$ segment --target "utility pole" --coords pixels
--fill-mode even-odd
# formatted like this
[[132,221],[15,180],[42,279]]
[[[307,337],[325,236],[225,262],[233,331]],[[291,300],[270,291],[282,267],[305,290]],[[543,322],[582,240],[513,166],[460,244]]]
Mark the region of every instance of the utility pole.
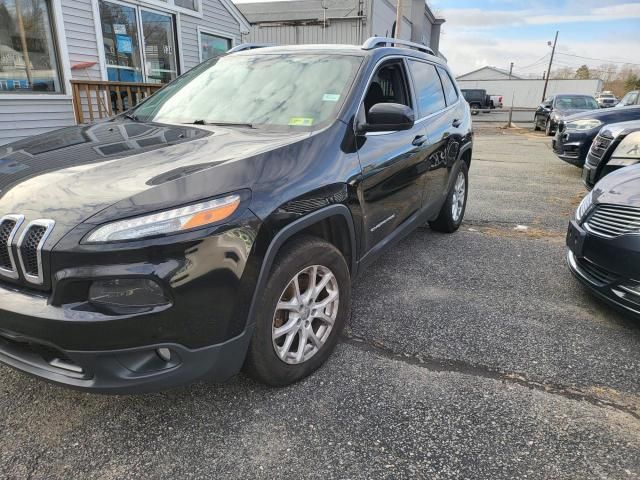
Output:
[[400,39],[400,33],[403,15],[402,14],[402,0],[396,0],[397,2],[396,26],[395,29],[395,37],[396,39]]
[[514,68],[514,62],[512,62],[510,63],[509,76],[509,80],[511,80],[512,76],[513,66]]
[[544,102],[546,95],[552,64],[555,52],[558,36],[559,31],[556,31],[555,37],[552,50],[546,77],[545,79],[545,83],[543,91],[542,100],[540,101]]

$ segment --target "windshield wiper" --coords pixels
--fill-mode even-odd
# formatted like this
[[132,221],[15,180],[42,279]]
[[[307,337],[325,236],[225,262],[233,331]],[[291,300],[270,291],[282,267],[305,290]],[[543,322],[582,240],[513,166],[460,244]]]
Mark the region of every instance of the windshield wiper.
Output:
[[137,116],[133,113],[125,112],[123,115],[124,117],[137,122],[140,121]]
[[242,127],[254,129],[257,128],[253,124],[249,123],[224,122],[211,122],[203,120],[196,120],[190,124],[197,125],[208,125],[221,126],[238,127]]

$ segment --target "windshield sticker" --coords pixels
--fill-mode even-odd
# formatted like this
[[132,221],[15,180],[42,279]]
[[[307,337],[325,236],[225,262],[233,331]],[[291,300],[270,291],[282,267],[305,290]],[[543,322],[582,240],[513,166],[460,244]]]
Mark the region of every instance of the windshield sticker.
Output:
[[333,94],[327,93],[323,95],[322,100],[324,102],[338,102],[340,98],[340,95],[338,94]]
[[313,125],[314,119],[313,118],[301,117],[291,117],[289,122],[289,126],[311,126]]

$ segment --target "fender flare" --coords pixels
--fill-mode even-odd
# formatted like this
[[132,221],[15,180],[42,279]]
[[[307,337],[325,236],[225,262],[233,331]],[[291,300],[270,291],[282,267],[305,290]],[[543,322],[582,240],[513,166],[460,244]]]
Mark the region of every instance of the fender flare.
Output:
[[306,215],[290,223],[280,230],[274,237],[268,247],[263,260],[258,278],[251,302],[245,328],[248,328],[254,324],[259,296],[264,289],[274,260],[284,243],[297,233],[314,224],[329,217],[338,216],[343,217],[348,227],[352,253],[351,258],[351,277],[353,278],[357,272],[357,246],[355,236],[355,228],[353,218],[349,209],[344,204],[334,204],[322,208]]

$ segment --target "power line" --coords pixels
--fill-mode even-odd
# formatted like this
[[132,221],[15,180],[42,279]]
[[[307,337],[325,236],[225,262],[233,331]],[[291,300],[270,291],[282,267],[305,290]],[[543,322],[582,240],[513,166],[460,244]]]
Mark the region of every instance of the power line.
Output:
[[521,70],[526,69],[533,66],[537,65],[546,61],[546,58],[551,54],[547,53],[533,63],[532,64],[521,67],[517,67]]
[[575,57],[590,60],[599,61],[609,63],[613,63],[626,64],[640,66],[640,63],[637,63],[625,61],[618,61],[601,59],[577,55],[558,52],[557,54],[560,55]]

